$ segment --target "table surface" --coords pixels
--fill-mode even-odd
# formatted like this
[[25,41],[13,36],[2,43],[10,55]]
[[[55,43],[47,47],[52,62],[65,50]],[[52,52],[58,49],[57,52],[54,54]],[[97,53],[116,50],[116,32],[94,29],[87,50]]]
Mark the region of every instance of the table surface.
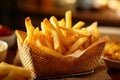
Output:
[[[6,58],[5,62],[12,64],[13,64],[15,63],[13,63],[15,58],[16,58],[17,49],[17,45],[15,44],[14,46],[8,49],[7,57]],[[107,70],[107,74],[110,76],[111,80],[120,80],[120,70],[114,69],[112,69],[108,68]],[[16,65],[17,64],[15,64],[15,65]]]

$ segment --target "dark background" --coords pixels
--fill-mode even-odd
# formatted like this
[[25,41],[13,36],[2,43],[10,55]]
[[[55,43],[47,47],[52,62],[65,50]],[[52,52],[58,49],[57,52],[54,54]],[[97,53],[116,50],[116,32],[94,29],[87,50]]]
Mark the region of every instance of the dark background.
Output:
[[40,26],[40,22],[45,18],[49,18],[54,15],[55,16],[59,19],[64,18],[65,14],[65,11],[70,10],[71,10],[73,14],[72,13],[73,24],[74,24],[78,21],[83,21],[88,25],[95,21],[97,21],[99,26],[105,26],[110,27],[108,26],[116,27],[120,27],[120,16],[119,16],[112,10],[105,6],[97,9],[93,7],[87,8],[88,9],[84,8],[81,7],[79,1],[81,0],[77,0],[76,3],[72,4],[63,4],[59,1],[61,0],[0,0],[0,24],[6,26],[7,26],[13,29],[20,29],[25,30],[25,26],[24,23],[25,18],[29,16],[31,19],[34,26]]

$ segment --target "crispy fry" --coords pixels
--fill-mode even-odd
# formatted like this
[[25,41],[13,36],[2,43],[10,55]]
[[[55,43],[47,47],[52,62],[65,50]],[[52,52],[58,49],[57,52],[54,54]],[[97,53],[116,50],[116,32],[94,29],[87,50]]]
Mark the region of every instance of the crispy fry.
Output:
[[3,80],[23,80],[25,79],[30,80],[28,79],[32,78],[31,73],[29,70],[23,67],[17,66],[3,62],[1,62],[0,65],[0,79]]
[[77,22],[72,28],[75,29],[80,29],[85,23],[82,21]]
[[47,26],[50,30],[51,28],[51,32],[53,36],[53,41],[54,45],[53,43],[55,51],[57,51],[61,53],[62,49],[61,51],[61,44],[58,34],[56,30],[50,22],[46,19],[47,20],[42,21],[46,24],[44,25]]
[[39,28],[37,27],[36,29],[35,27],[34,34],[35,45],[39,46],[40,44],[41,46],[41,42],[39,38],[39,37],[38,33],[39,35]]
[[62,57],[64,56],[60,53],[54,50],[42,45],[41,46],[40,44],[39,49],[47,54],[48,54],[58,57]]
[[47,18],[46,17],[43,21],[45,25],[43,26],[47,26],[45,27],[50,29],[48,30],[53,30],[51,31],[55,30],[54,26],[51,24]]
[[83,45],[84,49],[88,48],[91,44],[90,39],[90,37],[88,37],[88,38]]
[[62,30],[66,30],[67,33],[76,34],[86,36],[90,36],[91,35],[89,31],[88,32],[86,28],[78,29],[72,29],[71,27],[71,29],[60,27]]
[[28,42],[29,43],[30,43],[34,44],[35,40],[34,42],[34,37],[33,33],[34,31],[34,27],[32,25],[31,20],[28,16],[25,20],[25,23],[27,31],[27,36],[24,42],[24,44]]
[[62,27],[65,27],[66,25],[65,19],[64,18],[58,21],[58,25]]
[[38,37],[42,46],[43,44],[45,46],[46,45],[45,40],[45,38],[43,37],[45,37],[42,31],[39,31],[38,35],[40,35]]
[[97,38],[98,40],[99,36],[99,32],[97,26],[97,22],[92,23],[90,26],[89,26],[86,28],[92,35],[93,36]]
[[58,30],[59,28],[58,22],[56,17],[52,16],[50,19],[51,24]]
[[53,49],[53,43],[52,38],[52,34],[48,27],[46,26],[44,22],[41,23],[41,28],[44,35],[44,38],[46,39],[44,39],[46,43],[46,44],[49,48]]
[[86,30],[88,29],[84,28],[81,28],[83,29],[78,30],[80,29],[73,29],[73,33],[74,32],[80,35],[86,36],[90,36],[90,32]]
[[72,54],[72,52],[73,52],[81,46],[87,39],[87,37],[81,37],[83,38],[79,38],[68,51],[66,54],[67,55],[68,54]]
[[66,26],[66,28],[71,28],[72,26],[72,12],[71,11],[67,11],[65,14]]
[[115,41],[110,41],[106,43],[104,50],[102,55],[105,57],[106,57],[110,59],[116,60],[120,60],[120,43]]
[[65,45],[67,45],[76,41],[76,37],[74,36],[69,36],[69,37],[65,39]]
[[60,40],[61,41],[61,45],[64,44],[66,44],[64,40],[65,40],[65,38],[60,29],[59,24],[58,26],[58,22],[56,18],[57,17],[52,16],[50,19],[50,21],[56,29],[58,36],[58,37]]
[[53,32],[53,36],[54,48],[55,50],[61,53],[61,48],[60,41],[58,37],[58,34],[57,33],[53,31],[52,34]]

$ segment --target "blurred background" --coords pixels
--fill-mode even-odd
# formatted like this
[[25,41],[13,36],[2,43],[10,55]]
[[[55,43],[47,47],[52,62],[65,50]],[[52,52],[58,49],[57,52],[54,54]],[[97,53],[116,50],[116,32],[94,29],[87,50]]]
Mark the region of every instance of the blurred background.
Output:
[[29,16],[32,20],[33,25],[35,26],[39,26],[41,21],[45,18],[49,18],[54,15],[55,16],[59,19],[63,18],[65,15],[65,11],[70,10],[72,11],[72,16],[73,24],[74,24],[80,20],[86,22],[84,23],[88,23],[85,25],[88,25],[95,21],[98,21],[98,25],[101,26],[107,26],[120,27],[120,0],[0,0],[0,24],[3,25],[7,26],[13,29],[18,29],[25,30],[25,26],[24,22],[25,18]]

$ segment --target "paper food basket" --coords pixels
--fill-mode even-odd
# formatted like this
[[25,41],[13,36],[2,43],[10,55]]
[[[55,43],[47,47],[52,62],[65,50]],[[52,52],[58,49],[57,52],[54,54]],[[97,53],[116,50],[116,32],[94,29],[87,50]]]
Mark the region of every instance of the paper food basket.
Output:
[[[17,35],[17,39],[19,55],[21,61],[24,67],[30,70],[32,75],[34,78],[43,77],[51,77],[55,76],[66,75],[78,73],[94,70],[95,68],[99,66],[99,60],[103,50],[106,42],[109,40],[108,36],[101,38],[86,49],[82,55],[78,57],[69,56],[65,56],[61,58],[62,57],[56,57],[49,54],[47,54],[33,45],[29,44],[25,45],[22,44],[22,40],[23,42],[26,36],[26,32],[20,31],[18,31],[19,34]],[[79,54],[81,54],[80,52]]]

